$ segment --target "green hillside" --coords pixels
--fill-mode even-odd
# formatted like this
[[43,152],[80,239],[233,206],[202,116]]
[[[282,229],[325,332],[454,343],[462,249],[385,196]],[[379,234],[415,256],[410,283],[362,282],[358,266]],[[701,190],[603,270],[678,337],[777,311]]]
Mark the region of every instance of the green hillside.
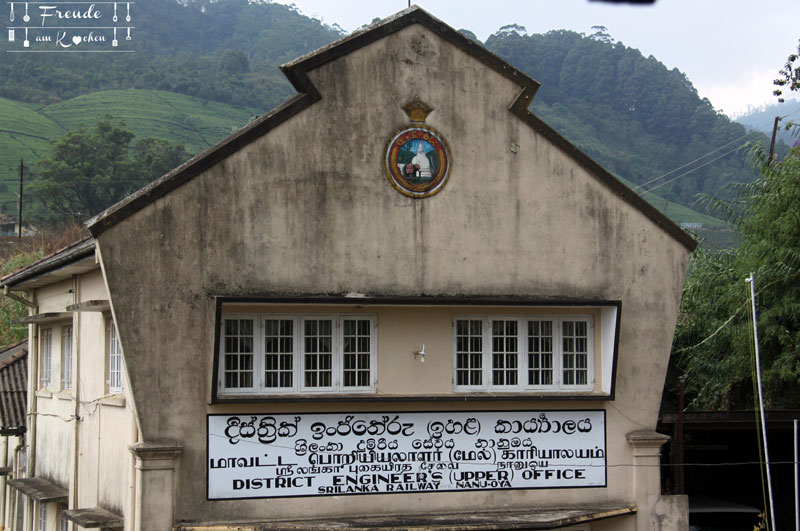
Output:
[[203,151],[245,124],[258,112],[253,109],[238,108],[225,104],[212,102],[189,96],[154,90],[112,90],[92,93],[74,98],[61,103],[50,105],[40,110],[41,114],[56,123],[65,130],[72,130],[81,122],[92,124],[105,115],[111,115],[114,119],[123,121],[138,138],[152,137],[183,142],[188,152],[195,153]]
[[[125,120],[141,139],[142,134],[183,141],[190,151],[200,151],[231,131],[217,126],[230,116],[238,127],[254,114],[262,114],[289,98],[295,92],[276,66],[344,36],[341,29],[304,16],[292,5],[242,0],[141,0],[136,3],[139,14],[135,54],[39,54],[35,59],[24,54],[8,54],[0,64],[0,96],[49,106],[41,112],[65,129],[108,113]],[[657,195],[694,209],[697,193],[724,196],[727,184],[752,181],[757,174],[744,155],[747,142],[769,143],[765,134],[751,133],[715,110],[711,101],[701,98],[685,74],[616,41],[603,30],[589,36],[564,30],[528,35],[522,27],[511,24],[500,29],[482,44],[541,83],[530,110],[604,167],[638,184],[701,160],[682,175],[657,188]],[[258,111],[229,114],[222,104],[250,107]],[[14,44],[0,40],[0,54]],[[703,158],[714,152],[714,160]],[[177,94],[194,98],[183,100]]]
[[[524,34],[524,28],[505,27],[488,38],[484,46],[542,83],[530,107],[533,112],[605,168],[637,184],[644,184],[656,176],[669,173],[679,167],[688,168],[680,178],[659,184],[657,195],[695,209],[697,193],[724,195],[727,184],[753,181],[758,175],[745,156],[747,142],[769,143],[764,134],[748,134],[746,129],[715,110],[711,102],[700,97],[689,79],[677,69],[669,69],[652,56],[645,57],[637,50],[616,42],[610,35],[601,32],[588,36],[565,30],[551,31],[545,34]],[[704,158],[714,152],[713,163]]]
[[[0,147],[0,179],[4,182],[17,179],[20,158],[24,158],[28,165],[48,151],[49,140],[60,136],[64,132],[57,124],[47,117],[35,111],[36,105],[0,98]],[[0,194],[3,186],[0,185]]]
[[154,90],[110,90],[83,95],[63,102],[39,108],[34,104],[26,103],[0,98],[0,212],[16,215],[16,193],[20,158],[24,158],[26,167],[30,169],[38,159],[49,152],[49,142],[58,138],[82,122],[90,126],[103,116],[110,115],[112,120],[122,120],[138,139],[153,137],[186,144],[186,150],[193,154],[201,152],[245,125],[258,111],[205,100],[189,96]]
[[[137,138],[155,137],[185,144],[189,152],[195,154],[211,146],[248,122],[258,112],[253,109],[241,108],[188,96],[155,90],[111,90],[92,93],[37,109],[37,105],[0,98],[0,115],[4,117],[0,131],[0,177],[6,185],[0,184],[0,207],[4,213],[15,215],[16,209],[16,187],[19,159],[23,157],[28,167],[49,150],[49,141],[59,138],[65,131],[73,129],[80,123],[92,124],[105,115],[124,121]],[[645,193],[643,197],[676,223],[699,223],[704,227],[694,231],[717,246],[730,246],[734,240],[723,221],[700,213],[651,193]],[[619,176],[627,186],[634,188],[635,184]]]

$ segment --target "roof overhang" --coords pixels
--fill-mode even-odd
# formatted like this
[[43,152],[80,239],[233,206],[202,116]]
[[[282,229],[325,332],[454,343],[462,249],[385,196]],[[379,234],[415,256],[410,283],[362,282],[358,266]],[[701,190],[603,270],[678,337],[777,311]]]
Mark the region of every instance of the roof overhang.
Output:
[[[683,413],[682,420],[678,412],[661,412],[659,423],[665,427],[683,423],[686,429],[719,430],[757,429],[758,411],[691,411]],[[778,428],[785,429],[792,428],[794,420],[800,418],[800,411],[794,410],[767,410],[764,414],[766,424],[769,429]]]
[[95,251],[96,243],[93,238],[88,238],[58,251],[34,263],[0,279],[0,287],[13,291],[23,291],[40,287],[71,278],[75,275],[86,273],[99,267],[95,259]]
[[67,489],[53,483],[43,478],[36,477],[24,478],[8,480],[8,485],[13,488],[32,499],[39,502],[47,503],[54,502],[67,502],[69,493]]
[[82,528],[86,528],[119,529],[124,527],[124,517],[100,507],[92,507],[78,509],[64,510],[63,515],[66,519],[76,524]]

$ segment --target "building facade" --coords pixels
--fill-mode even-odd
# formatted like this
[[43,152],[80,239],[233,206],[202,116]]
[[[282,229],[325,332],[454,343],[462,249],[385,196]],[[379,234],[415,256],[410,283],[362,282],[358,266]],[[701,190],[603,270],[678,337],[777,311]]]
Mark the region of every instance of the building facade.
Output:
[[[31,378],[28,477],[13,479],[28,498],[28,524],[56,525],[129,529],[546,529],[617,530],[680,529],[685,523],[685,499],[660,495],[658,450],[667,437],[655,433],[660,397],[692,239],[527,110],[539,84],[419,8],[411,8],[282,67],[299,95],[90,221],[91,238],[2,280],[7,291],[24,291],[30,303]],[[55,490],[46,497],[32,487]]]

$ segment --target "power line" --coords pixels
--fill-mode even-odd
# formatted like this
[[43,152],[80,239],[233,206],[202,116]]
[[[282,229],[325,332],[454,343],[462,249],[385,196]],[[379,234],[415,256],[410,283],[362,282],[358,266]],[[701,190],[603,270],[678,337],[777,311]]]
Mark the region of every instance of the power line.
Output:
[[736,147],[721,155],[703,164],[689,170],[675,177],[657,185],[650,189],[644,192],[651,192],[684,176],[708,165],[738,150],[745,145],[741,145]]
[[[751,131],[741,136],[716,149],[701,156],[696,159],[670,171],[652,179],[631,189],[635,191],[667,176],[707,157],[755,133],[758,131]],[[739,149],[740,146],[735,149]]]

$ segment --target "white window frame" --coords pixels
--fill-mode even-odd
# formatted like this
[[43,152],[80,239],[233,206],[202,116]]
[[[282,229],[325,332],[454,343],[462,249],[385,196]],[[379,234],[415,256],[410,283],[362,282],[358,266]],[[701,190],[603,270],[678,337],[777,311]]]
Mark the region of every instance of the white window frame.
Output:
[[37,531],[47,531],[47,518],[48,516],[47,503],[43,502],[39,502],[39,508],[37,522]]
[[52,328],[45,328],[40,331],[40,369],[39,382],[41,388],[50,388],[52,385],[52,349],[53,343]]
[[[375,392],[377,375],[377,316],[370,314],[335,314],[235,313],[224,313],[220,318],[218,374],[217,390],[220,395],[277,395],[297,393],[321,394],[328,393],[366,393]],[[251,369],[244,369],[252,372],[252,387],[226,387],[226,359],[229,354],[226,348],[226,337],[242,337],[238,335],[226,336],[226,324],[228,320],[250,320],[253,324],[252,350],[253,354]],[[292,366],[290,371],[292,376],[292,386],[276,387],[267,387],[267,355],[281,356],[281,352],[267,352],[267,321],[287,320],[292,322],[291,344]],[[309,360],[306,351],[306,324],[315,321],[331,321],[330,337],[331,349],[330,368],[330,386],[308,385],[305,374],[313,368],[307,366]],[[369,351],[345,352],[345,321],[368,321],[369,327]],[[345,372],[354,370],[362,373],[368,370],[367,385],[345,385]],[[367,356],[369,369],[352,369],[345,366],[345,357],[355,355],[357,362]],[[354,336],[353,342],[358,343],[358,337]],[[240,372],[238,362],[235,371]]]
[[[256,343],[259,336],[258,318],[257,314],[228,314],[222,316],[220,325],[219,366],[219,377],[218,388],[222,391],[233,394],[248,393],[252,393],[256,392],[258,386],[256,385],[258,372],[256,368],[256,360],[258,357],[258,350]],[[229,320],[247,320],[252,321],[252,335],[251,352],[252,358],[250,365],[252,371],[251,382],[254,385],[248,386],[226,387],[225,383],[226,375],[226,369],[225,365],[227,353],[226,344],[226,323]],[[230,372],[245,372],[240,367],[239,361],[237,358],[237,366]],[[238,324],[236,334],[230,337],[249,337],[239,335]]]
[[[537,314],[519,315],[492,314],[490,315],[454,315],[452,325],[452,359],[453,369],[452,380],[453,390],[457,392],[474,392],[478,391],[509,392],[533,391],[566,393],[595,391],[595,346],[594,337],[595,317],[585,314],[575,314],[541,315]],[[529,359],[528,344],[528,323],[532,321],[549,321],[553,323],[552,336],[552,384],[528,384]],[[516,382],[511,384],[495,384],[493,376],[494,337],[493,326],[494,321],[516,322],[516,345],[510,345],[516,348]],[[459,366],[459,321],[481,321],[481,368],[481,384],[459,384],[459,371],[464,371]],[[586,365],[587,382],[583,384],[574,384],[564,383],[564,370],[570,367],[564,367],[565,358],[564,353],[563,332],[564,322],[586,322]],[[510,344],[506,342],[502,345],[507,348]],[[513,344],[513,336],[507,336]],[[502,361],[509,361],[506,356]],[[477,334],[470,336],[477,338]]]
[[72,376],[73,340],[73,326],[71,325],[64,325],[61,329],[61,375],[62,389],[67,390],[72,389]]
[[108,342],[107,346],[108,350],[108,389],[110,393],[122,393],[123,389],[123,372],[122,351],[116,326],[113,319],[109,319],[108,328]]

